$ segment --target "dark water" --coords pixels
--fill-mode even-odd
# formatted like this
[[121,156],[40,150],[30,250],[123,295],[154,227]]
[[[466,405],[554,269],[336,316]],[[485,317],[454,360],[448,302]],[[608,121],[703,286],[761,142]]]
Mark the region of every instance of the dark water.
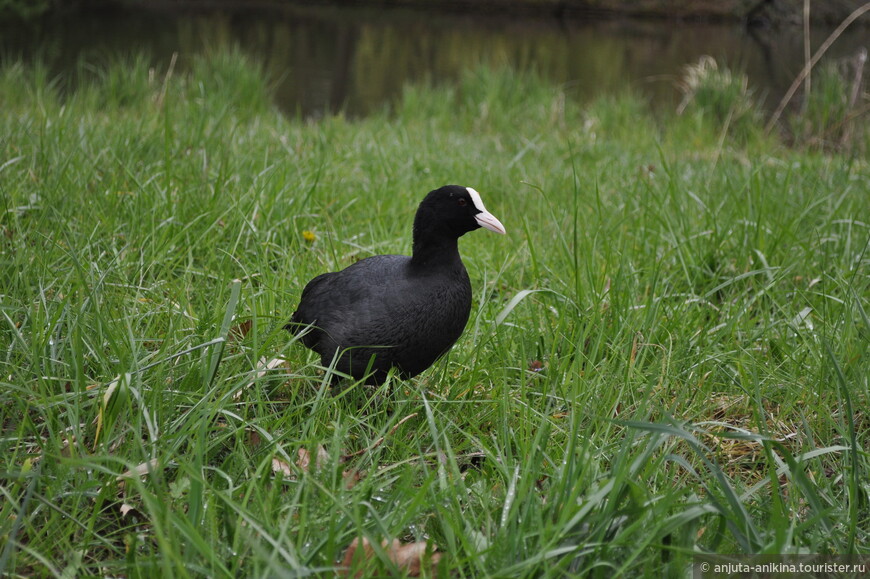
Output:
[[[766,96],[766,106],[773,107],[801,68],[804,48],[801,28],[749,30],[738,24],[685,23],[662,21],[569,21],[550,18],[441,14],[408,10],[305,9],[297,7],[288,9],[226,13],[115,13],[52,19],[29,27],[0,25],[0,50],[5,58],[43,56],[59,73],[72,67],[81,55],[98,63],[113,53],[147,52],[162,71],[176,52],[181,66],[197,53],[233,45],[261,60],[277,83],[276,99],[280,107],[291,114],[317,116],[327,110],[344,109],[349,115],[364,115],[387,105],[408,81],[453,82],[466,68],[487,64],[533,69],[552,81],[565,85],[569,94],[583,101],[630,87],[649,97],[655,106],[672,107],[679,101],[674,84],[683,66],[709,54],[734,69],[744,70],[758,93]],[[843,35],[828,54],[835,58],[854,54],[865,39],[866,28],[856,28]],[[831,30],[814,29],[812,40],[813,50],[822,43]]]

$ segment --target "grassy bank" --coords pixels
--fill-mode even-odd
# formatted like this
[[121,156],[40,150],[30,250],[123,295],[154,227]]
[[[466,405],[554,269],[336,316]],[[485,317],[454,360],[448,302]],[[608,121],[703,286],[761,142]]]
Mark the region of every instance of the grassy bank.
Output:
[[[7,64],[0,73],[2,234],[0,238],[0,451],[0,575],[295,576],[337,568],[353,539],[428,541],[443,555],[433,573],[443,576],[676,575],[684,572],[694,553],[868,553],[868,296],[868,166],[865,157],[788,150],[745,125],[738,133],[699,110],[665,119],[651,117],[643,103],[628,94],[579,109],[556,88],[514,71],[471,70],[457,87],[410,86],[388,112],[357,121],[334,116],[315,122],[287,119],[274,112],[258,68],[235,53],[196,61],[186,74],[150,71],[142,58],[83,69],[74,93],[40,69]],[[475,294],[471,321],[450,355],[420,377],[375,391],[349,385],[331,393],[314,356],[282,330],[307,279],[375,253],[408,253],[413,212],[424,193],[447,182],[473,186],[508,230],[506,238],[474,231],[460,242]],[[356,568],[395,569],[383,548]]]

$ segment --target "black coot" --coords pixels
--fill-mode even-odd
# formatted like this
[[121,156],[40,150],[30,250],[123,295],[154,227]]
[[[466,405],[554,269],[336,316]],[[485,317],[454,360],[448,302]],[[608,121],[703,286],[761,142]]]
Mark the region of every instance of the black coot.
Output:
[[418,207],[413,226],[413,256],[383,255],[366,258],[338,272],[321,274],[310,281],[303,290],[300,304],[285,328],[301,336],[302,344],[320,354],[323,366],[329,366],[339,352],[336,369],[371,384],[381,384],[391,368],[396,368],[401,378],[410,378],[427,369],[454,344],[465,328],[471,309],[471,284],[458,251],[458,238],[467,232],[482,227],[504,235],[505,230],[501,222],[486,210],[479,194],[472,188],[449,185],[430,192]]

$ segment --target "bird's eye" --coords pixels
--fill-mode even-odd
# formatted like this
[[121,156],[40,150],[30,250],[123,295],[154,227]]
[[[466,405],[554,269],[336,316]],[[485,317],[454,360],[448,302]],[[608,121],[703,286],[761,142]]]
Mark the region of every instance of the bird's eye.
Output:
[[466,199],[462,198],[459,198],[458,201],[459,206],[466,206],[467,204],[467,203]]

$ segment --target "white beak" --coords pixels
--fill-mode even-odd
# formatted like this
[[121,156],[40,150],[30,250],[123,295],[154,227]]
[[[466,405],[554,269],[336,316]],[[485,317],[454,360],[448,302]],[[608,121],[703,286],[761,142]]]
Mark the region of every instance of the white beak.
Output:
[[480,212],[474,216],[475,220],[481,227],[500,234],[505,234],[506,231],[502,223],[494,216],[485,209],[479,193],[470,187],[466,187],[474,205]]

